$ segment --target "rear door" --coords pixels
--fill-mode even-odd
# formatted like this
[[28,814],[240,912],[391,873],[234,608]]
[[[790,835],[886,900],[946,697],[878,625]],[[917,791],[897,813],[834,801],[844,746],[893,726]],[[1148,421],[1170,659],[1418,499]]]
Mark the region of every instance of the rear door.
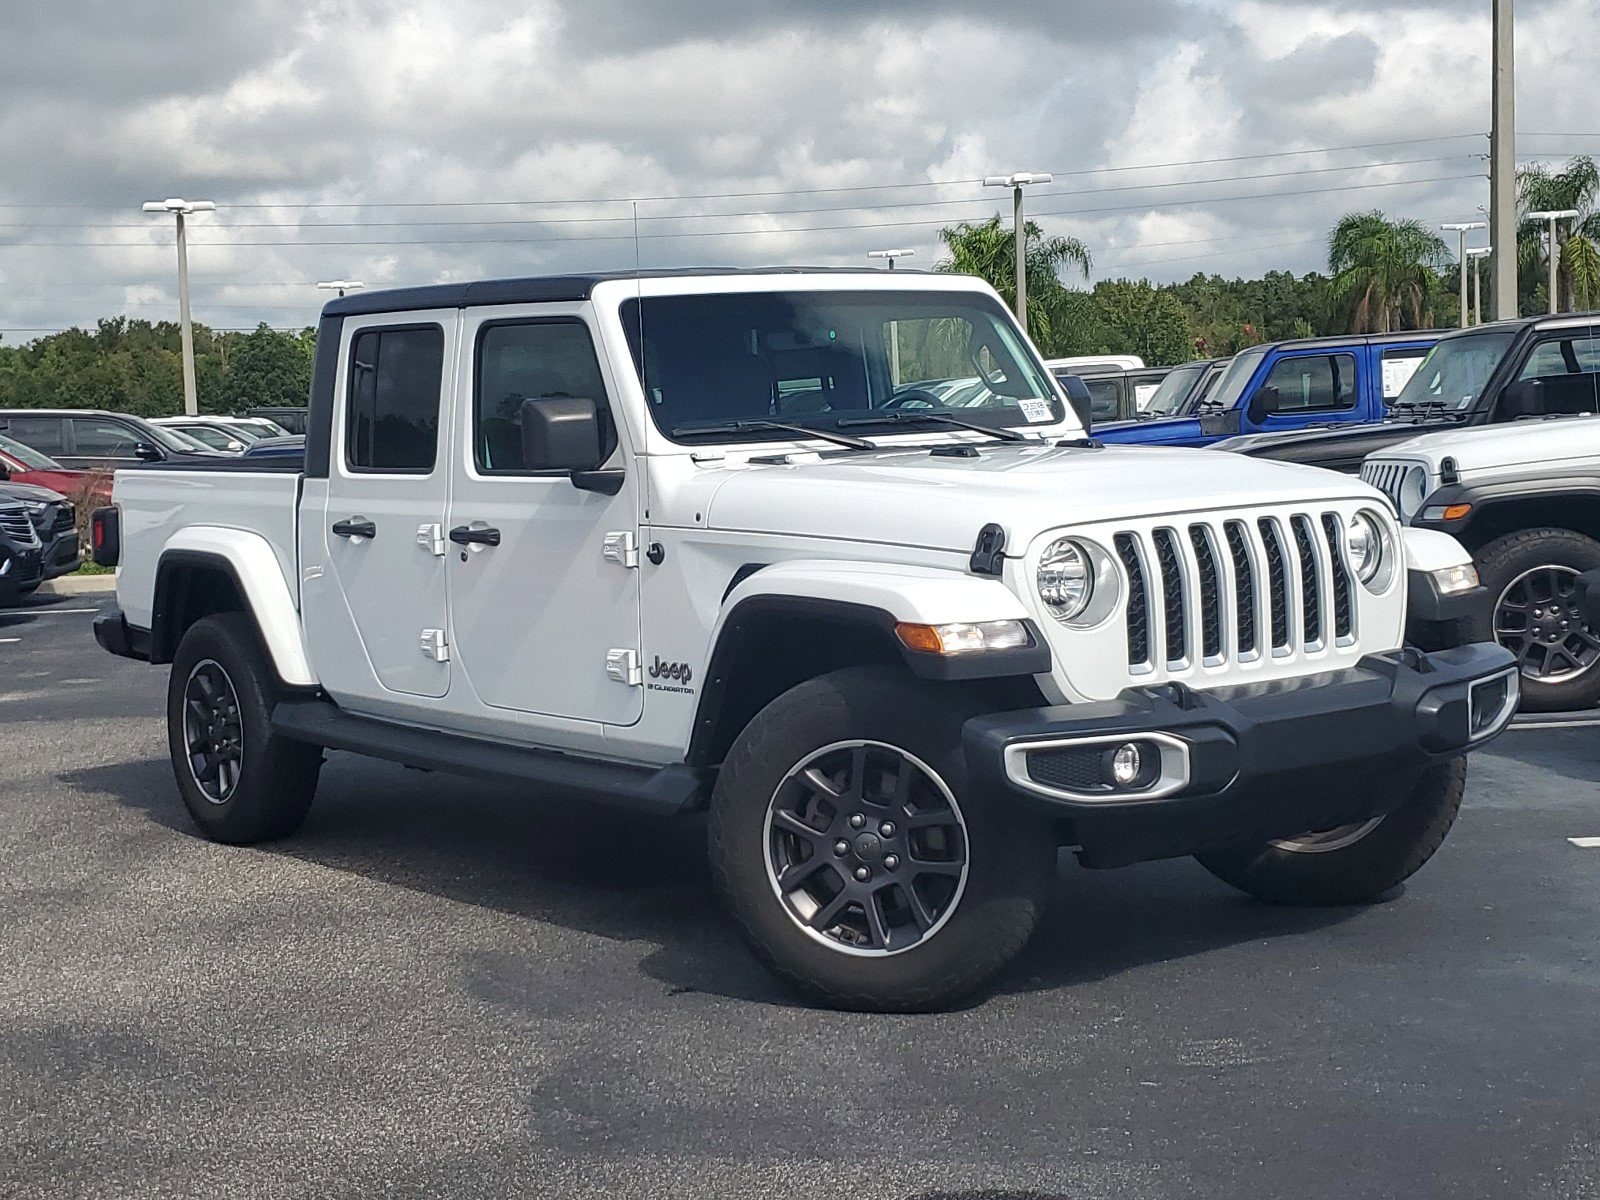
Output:
[[65,418],[57,416],[14,416],[0,418],[0,432],[17,441],[68,466],[80,465],[68,461]]
[[302,544],[308,547],[304,593],[306,636],[324,688],[337,700],[354,709],[392,710],[408,696],[443,697],[451,680],[442,531],[449,486],[449,422],[443,417],[458,346],[459,311],[453,309],[405,314],[403,321],[374,316],[346,320],[341,339],[326,498],[321,512],[305,508],[302,522],[320,521],[320,529],[302,529]]
[[520,411],[523,400],[550,397],[590,397],[600,408],[614,467],[629,460],[609,402],[615,392],[582,305],[467,312],[463,329],[456,478],[452,489],[447,526],[453,539],[449,547],[450,613],[459,666],[479,699],[492,708],[609,724],[632,724],[642,715],[646,664],[640,661],[639,547],[639,472],[630,468],[616,495],[578,489],[566,473],[534,473],[522,466]]

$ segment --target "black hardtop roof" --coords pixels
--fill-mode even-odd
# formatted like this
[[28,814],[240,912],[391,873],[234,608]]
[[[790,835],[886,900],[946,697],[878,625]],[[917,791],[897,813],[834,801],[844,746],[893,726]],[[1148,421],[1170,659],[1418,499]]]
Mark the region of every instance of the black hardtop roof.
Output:
[[1491,322],[1449,331],[1446,336],[1458,337],[1485,332],[1498,332],[1517,333],[1532,328],[1563,325],[1569,322],[1580,322],[1589,321],[1600,325],[1600,311],[1581,311],[1568,313],[1545,314]]
[[[1339,345],[1382,345],[1442,338],[1452,331],[1437,329],[1339,335],[1284,340],[1279,342],[1259,344],[1268,348],[1285,349],[1300,349]],[[1260,346],[1245,347],[1246,351]]]
[[0,408],[0,418],[7,419],[19,417],[43,416],[48,417],[108,417],[148,422],[149,418],[140,414],[93,408],[19,408]]
[[[632,270],[477,281],[431,285],[359,293],[331,300],[321,311],[325,318],[424,309],[451,308],[522,303],[576,302],[589,299],[596,285],[604,282],[649,279],[782,274],[815,274],[886,275],[884,270],[860,267],[815,267],[783,266],[750,268],[708,267]],[[895,274],[918,275],[928,272],[897,268]]]

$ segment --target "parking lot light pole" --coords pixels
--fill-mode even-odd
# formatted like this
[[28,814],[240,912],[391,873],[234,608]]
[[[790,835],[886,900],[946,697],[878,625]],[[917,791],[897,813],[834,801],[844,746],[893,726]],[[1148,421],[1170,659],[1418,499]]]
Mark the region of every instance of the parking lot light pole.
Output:
[[[898,320],[892,320],[889,327],[891,376],[893,384],[897,386],[900,382],[900,350],[898,338]],[[894,271],[895,260],[900,257],[910,257],[916,254],[914,249],[902,248],[868,251],[868,258],[887,260],[887,270]]]
[[1514,0],[1492,0],[1492,117],[1490,159],[1490,243],[1495,247],[1493,280],[1496,319],[1513,320],[1518,314],[1517,218],[1516,177]]
[[903,248],[901,249],[889,249],[869,251],[867,256],[871,259],[882,260],[887,260],[887,269],[892,271],[895,267],[896,258],[916,256],[916,249]]
[[1487,228],[1487,222],[1474,221],[1470,222],[1443,223],[1441,229],[1458,233],[1458,264],[1460,311],[1460,327],[1465,328],[1469,325],[1468,290],[1466,273],[1467,259],[1466,236],[1469,231]]
[[1014,194],[1014,228],[1016,287],[1015,310],[1025,332],[1027,331],[1026,286],[1025,274],[1026,228],[1024,216],[1023,187],[1029,184],[1053,182],[1053,176],[1048,173],[1016,173],[1006,176],[990,176],[983,179],[983,187],[1010,187]]
[[1561,220],[1577,218],[1580,214],[1578,210],[1569,209],[1532,212],[1527,214],[1528,219],[1533,220],[1547,221],[1549,226],[1548,267],[1549,313],[1556,314],[1560,308],[1557,292],[1559,247],[1557,223]]
[[316,285],[319,289],[328,290],[336,290],[340,298],[344,297],[348,291],[361,289],[365,287],[364,282],[353,280],[331,280],[329,281],[319,281]]
[[1472,261],[1473,291],[1473,324],[1478,325],[1483,324],[1482,292],[1481,283],[1481,267],[1484,259],[1493,253],[1492,246],[1467,250],[1465,255]]
[[179,198],[170,198],[163,201],[143,203],[142,210],[147,213],[172,213],[176,221],[176,239],[178,259],[178,279],[185,414],[191,416],[197,415],[198,408],[188,282],[186,229],[185,217],[194,213],[215,211],[215,203],[210,201],[189,201]]

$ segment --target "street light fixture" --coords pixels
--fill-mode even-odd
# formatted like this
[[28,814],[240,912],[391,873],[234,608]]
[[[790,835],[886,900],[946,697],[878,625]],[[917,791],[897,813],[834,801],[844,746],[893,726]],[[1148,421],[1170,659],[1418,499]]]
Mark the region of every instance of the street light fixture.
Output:
[[871,259],[887,260],[887,269],[893,271],[896,258],[916,256],[915,249],[906,249],[889,249],[869,251],[867,256]]
[[1567,209],[1532,212],[1527,214],[1528,219],[1545,221],[1549,222],[1548,273],[1549,311],[1552,315],[1559,311],[1557,291],[1558,248],[1557,235],[1557,221],[1575,218],[1580,215],[1579,210]]
[[1494,253],[1492,247],[1486,247],[1466,250],[1466,257],[1472,261],[1473,271],[1474,324],[1481,325],[1483,321],[1481,278],[1480,268],[1483,260]]
[[176,234],[185,413],[191,416],[198,414],[192,331],[188,283],[186,227],[185,217],[197,213],[215,211],[216,204],[210,201],[189,201],[179,198],[170,198],[163,201],[147,202],[142,205],[143,212],[158,214],[171,213],[176,219]]
[[1010,175],[986,177],[982,182],[984,187],[1010,187],[1014,194],[1014,223],[1016,290],[1015,305],[1018,319],[1026,333],[1027,327],[1025,263],[1025,242],[1026,238],[1023,199],[1023,187],[1030,184],[1046,184],[1054,181],[1050,173],[1014,173]]
[[1458,264],[1460,307],[1460,327],[1465,328],[1469,325],[1468,296],[1466,273],[1467,250],[1465,245],[1467,232],[1488,227],[1485,221],[1446,223],[1441,225],[1441,229],[1458,233]]
[[363,289],[366,285],[362,281],[350,280],[331,280],[329,281],[319,281],[316,285],[319,289],[328,290],[336,290],[341,298],[345,296],[347,291]]

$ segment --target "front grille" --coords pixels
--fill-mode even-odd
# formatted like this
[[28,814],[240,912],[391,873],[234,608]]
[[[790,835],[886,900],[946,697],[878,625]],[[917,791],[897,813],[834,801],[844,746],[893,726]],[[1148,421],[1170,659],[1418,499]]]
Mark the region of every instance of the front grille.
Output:
[[1367,462],[1362,465],[1360,476],[1361,480],[1383,492],[1392,501],[1398,513],[1401,508],[1401,500],[1402,488],[1409,466],[1401,463]]
[[1169,672],[1189,670],[1197,653],[1207,666],[1254,659],[1267,653],[1276,658],[1320,649],[1336,639],[1341,646],[1353,643],[1356,631],[1356,588],[1343,551],[1345,525],[1340,514],[1330,511],[1188,524],[1145,531],[1122,531],[1114,534],[1114,548],[1130,583],[1126,608],[1128,664],[1138,672],[1158,668]]
[[0,530],[9,538],[23,547],[32,547],[38,544],[35,530],[26,510],[20,507],[0,509]]

